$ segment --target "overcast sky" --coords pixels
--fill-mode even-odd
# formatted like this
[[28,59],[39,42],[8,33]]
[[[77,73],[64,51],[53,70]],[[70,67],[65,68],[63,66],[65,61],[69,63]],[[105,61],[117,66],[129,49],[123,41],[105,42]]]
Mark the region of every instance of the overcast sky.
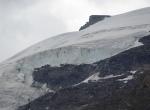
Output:
[[150,6],[150,0],[0,0],[0,62],[20,51],[25,48],[35,43],[52,36],[55,35],[66,32],[71,31],[77,31],[81,25],[83,25],[87,20],[88,22],[88,17],[93,14],[104,14],[113,15],[123,13],[128,11]]

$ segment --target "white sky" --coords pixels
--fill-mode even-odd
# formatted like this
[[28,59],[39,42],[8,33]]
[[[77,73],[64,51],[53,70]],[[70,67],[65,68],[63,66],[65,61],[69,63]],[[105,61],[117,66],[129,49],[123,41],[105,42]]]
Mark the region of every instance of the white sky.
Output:
[[35,43],[52,36],[62,33],[70,31],[77,31],[80,27],[82,25],[87,21],[89,16],[95,14],[104,14],[113,15],[123,13],[128,11],[150,6],[150,0],[0,0],[0,61],[2,61],[18,52],[27,47]]

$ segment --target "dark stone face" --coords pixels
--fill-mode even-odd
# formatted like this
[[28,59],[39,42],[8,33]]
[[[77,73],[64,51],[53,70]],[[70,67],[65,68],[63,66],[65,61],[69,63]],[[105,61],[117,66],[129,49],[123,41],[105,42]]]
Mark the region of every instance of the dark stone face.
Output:
[[[150,87],[145,85],[150,83],[145,81],[146,78],[149,82],[149,79],[150,71],[145,71],[142,75],[139,70],[134,77],[134,79],[129,81],[126,84],[117,80],[117,78],[114,78],[97,82],[91,82],[86,84],[82,84],[78,86],[74,87],[65,88],[58,91],[54,94],[50,95],[50,93],[47,94],[26,105],[19,108],[18,110],[28,110],[30,107],[30,110],[149,110],[150,108]],[[122,77],[118,77],[118,79],[120,78]]]
[[108,15],[91,15],[89,18],[89,22],[91,23],[95,23],[104,19],[107,17],[111,17]]
[[76,65],[65,64],[67,65],[61,65],[61,67],[51,67],[48,65],[44,66],[40,68],[35,69],[35,71],[33,73],[33,78],[35,82],[35,83],[34,83],[33,82],[33,86],[37,86],[35,85],[36,81],[37,82],[45,84],[46,83],[49,87],[53,89],[57,89],[71,86],[78,83],[82,81],[93,73],[96,67],[96,66],[88,64],[83,64],[78,66]]
[[80,31],[84,29],[85,29],[91,25],[95,24],[96,23],[105,19],[105,18],[112,17],[108,15],[91,15],[89,18],[89,20],[85,25],[81,26],[82,27],[78,30]]
[[146,45],[150,45],[150,35],[146,36],[140,39],[139,42],[141,42]]
[[[33,75],[33,79],[37,82],[44,84],[46,83],[50,87],[56,88],[56,94],[49,93],[33,101],[28,104],[17,109],[20,110],[28,110],[30,107],[30,110],[150,110],[150,46],[149,44],[150,40],[150,36],[145,36],[138,41],[143,42],[144,45],[130,49],[112,57],[92,64],[72,65],[65,64],[60,67],[52,67],[48,65],[35,69]],[[95,82],[82,83],[76,86],[71,86],[78,83],[82,81],[97,72],[102,73],[98,76],[104,78],[102,77],[109,75],[118,75],[120,76],[103,79]],[[129,78],[126,82],[120,80],[132,75],[133,78],[129,80]],[[129,71],[136,70],[136,73],[134,74]],[[63,88],[58,89],[59,85]]]

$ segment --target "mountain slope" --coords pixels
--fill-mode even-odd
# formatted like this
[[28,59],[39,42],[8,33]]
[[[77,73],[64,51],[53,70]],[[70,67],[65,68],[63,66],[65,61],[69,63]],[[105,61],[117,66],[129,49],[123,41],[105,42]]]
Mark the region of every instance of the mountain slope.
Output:
[[[49,86],[49,91],[53,92],[53,90],[57,91],[62,87],[66,88],[66,87],[74,85],[80,83],[84,79],[88,78],[88,77],[96,72],[95,66],[91,66],[92,63],[100,61],[109,58],[127,50],[143,45],[143,42],[138,41],[145,36],[149,35],[150,25],[150,8],[145,8],[143,9],[134,11],[120,15],[114,16],[106,19],[93,25],[86,29],[79,32],[73,32],[60,35],[47,39],[37,44],[32,46],[20,53],[0,64],[0,106],[1,110],[11,110],[15,109],[19,106],[28,103],[28,99],[33,100],[38,97],[44,94],[47,90]],[[44,76],[40,74],[34,77],[35,69],[36,68],[47,65],[47,64],[51,66],[50,71],[55,75],[48,77],[54,80],[53,84],[51,80],[47,80],[47,82],[43,82],[42,77],[46,81]],[[78,80],[74,79],[69,85],[67,81],[69,77],[65,79],[65,75],[67,74],[65,65],[66,64],[71,64],[75,65],[75,66],[70,66],[67,70],[68,71],[73,71],[71,74],[74,77],[78,77]],[[80,65],[81,63],[84,66],[78,69],[76,65]],[[59,74],[56,73],[59,67],[61,68]],[[88,67],[92,68],[88,71],[90,72],[85,72]],[[59,79],[64,78],[62,83]],[[85,69],[81,69],[85,67],[84,63],[87,65]],[[64,69],[64,74],[61,74],[63,69]],[[75,75],[78,71],[79,75]],[[104,74],[108,74],[105,71]],[[69,70],[70,67],[73,69]],[[40,78],[39,76],[42,76],[41,79]],[[77,70],[75,72],[73,70]],[[70,72],[68,72],[69,76]]]
[[[149,110],[150,108],[150,78],[150,35],[149,36],[145,36],[141,39],[139,41],[144,43],[144,45],[130,49],[121,53],[117,55],[96,63],[87,65],[86,64],[82,65],[73,65],[77,67],[75,68],[80,68],[78,72],[73,69],[66,71],[65,78],[67,77],[67,80],[64,80],[62,76],[57,76],[57,78],[53,77],[55,81],[53,83],[51,78],[53,73],[59,75],[59,69],[61,68],[61,71],[68,70],[64,68],[70,68],[70,65],[66,65],[62,67],[59,67],[55,70],[54,67],[45,66],[44,68],[36,70],[34,74],[35,81],[48,84],[50,86],[56,84],[55,87],[58,85],[62,87],[65,81],[69,84],[73,80],[74,76],[72,76],[72,72],[75,72],[76,78],[74,81],[80,80],[83,81],[73,86],[58,90],[55,94],[49,93],[33,101],[26,105],[19,108],[18,110],[28,110],[29,108],[32,110],[90,110],[145,110]],[[83,75],[83,79],[81,79],[80,71],[85,70]],[[68,72],[70,72],[71,75],[68,75]],[[53,70],[55,71],[47,71],[49,70]],[[88,76],[84,76],[85,73]],[[42,80],[41,77],[36,76],[42,76]],[[88,79],[83,80],[84,78]],[[48,73],[48,75],[44,73]],[[88,74],[92,72],[92,74]]]

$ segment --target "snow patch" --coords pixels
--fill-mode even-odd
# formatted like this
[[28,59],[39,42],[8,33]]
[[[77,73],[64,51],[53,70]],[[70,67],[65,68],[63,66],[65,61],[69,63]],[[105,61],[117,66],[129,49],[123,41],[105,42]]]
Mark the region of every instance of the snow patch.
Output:
[[133,79],[133,75],[131,75],[127,76],[127,77],[122,79],[118,79],[118,81],[123,81],[125,83],[129,82],[128,81]]
[[114,74],[103,77],[100,77],[100,79],[108,79],[118,77],[123,76],[121,75],[112,75]]
[[137,47],[143,45],[143,43],[142,43],[137,40],[134,44],[133,47]]
[[83,81],[81,82],[84,83],[88,83],[90,81],[98,81],[100,79],[99,74],[100,73],[96,73],[94,74]]
[[79,83],[74,85],[75,86],[79,85],[83,83],[96,82],[100,80],[103,80],[113,78],[123,76],[121,75],[115,75],[111,74],[113,75],[108,75],[104,77],[99,77],[99,74],[101,73],[96,73],[87,78],[83,81]]
[[40,91],[44,94],[43,95],[46,93],[50,93],[50,92],[54,93],[55,91],[47,87],[47,84],[43,84],[41,88],[42,91]]
[[134,74],[138,71],[134,70],[131,70],[130,73],[132,74]]

